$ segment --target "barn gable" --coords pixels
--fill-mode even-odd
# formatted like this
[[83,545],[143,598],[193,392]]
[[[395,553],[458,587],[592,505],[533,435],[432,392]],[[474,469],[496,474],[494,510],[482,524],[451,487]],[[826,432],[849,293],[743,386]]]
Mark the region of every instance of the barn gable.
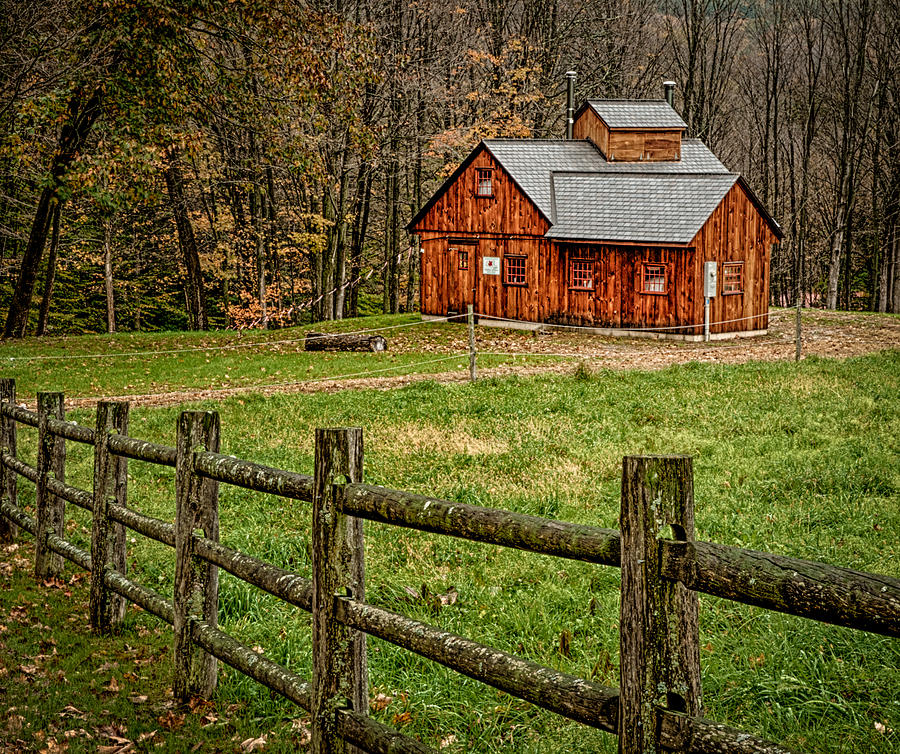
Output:
[[[410,232],[419,233],[427,231],[480,233],[511,232],[543,235],[550,226],[549,214],[528,194],[501,162],[497,160],[483,141],[475,148],[461,165],[443,184],[406,227]],[[479,194],[478,179],[486,174],[490,176],[490,193]]]

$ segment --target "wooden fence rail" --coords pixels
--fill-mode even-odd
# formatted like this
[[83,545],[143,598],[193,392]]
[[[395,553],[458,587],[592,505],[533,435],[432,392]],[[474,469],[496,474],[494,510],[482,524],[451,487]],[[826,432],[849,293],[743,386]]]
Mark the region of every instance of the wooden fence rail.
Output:
[[[620,531],[567,523],[372,486],[362,483],[362,430],[317,430],[315,472],[312,477],[219,454],[217,413],[184,411],[179,418],[174,448],[127,436],[127,404],[100,403],[94,429],[65,421],[61,393],[39,393],[37,413],[16,405],[15,382],[0,378],[0,540],[13,540],[20,529],[36,536],[36,575],[56,573],[64,558],[91,572],[90,618],[93,630],[105,633],[122,618],[126,599],[174,627],[174,690],[179,699],[214,693],[219,659],[312,713],[313,752],[427,752],[425,745],[367,717],[368,689],[365,636],[374,636],[568,718],[619,735],[619,752],[659,751],[784,753],[782,747],[702,718],[696,592],[888,636],[900,636],[900,580],[807,561],[694,540],[691,459],[677,456],[624,458]],[[538,664],[365,602],[363,519],[622,569],[620,689],[610,688]],[[218,486],[220,482],[311,503],[313,576],[310,580],[218,542]],[[308,681],[235,640],[217,627],[218,568],[313,615],[313,678]],[[174,523],[146,516],[128,507],[127,458],[176,468]],[[125,528],[176,550],[175,588],[171,601],[125,576]],[[65,483],[65,440],[94,446],[94,489],[88,492]],[[63,539],[63,507],[67,501],[92,513],[90,554]],[[17,458],[16,424],[38,429],[38,463],[33,467]],[[16,479],[20,476],[36,485],[35,518],[18,506]]]

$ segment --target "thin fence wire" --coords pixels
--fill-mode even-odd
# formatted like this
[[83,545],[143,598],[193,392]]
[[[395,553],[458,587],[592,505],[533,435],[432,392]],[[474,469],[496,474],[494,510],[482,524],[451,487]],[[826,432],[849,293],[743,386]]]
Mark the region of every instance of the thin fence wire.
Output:
[[310,341],[373,333],[429,324],[459,318],[455,315],[447,317],[439,317],[427,320],[418,320],[411,322],[359,330],[317,334],[311,337],[229,344],[220,346],[190,347],[181,349],[147,350],[124,352],[95,353],[79,355],[44,355],[13,357],[0,357],[0,362],[5,361],[71,360],[113,357],[127,357],[165,355],[188,353],[214,353],[224,351],[249,348],[257,348],[304,343]]
[[[218,394],[231,394],[282,387],[289,387],[328,382],[338,382],[344,380],[363,378],[392,371],[396,371],[408,368],[414,368],[468,357],[468,351],[438,358],[404,364],[397,364],[387,367],[367,371],[299,380],[238,386],[223,388],[186,388],[180,391],[169,391],[153,393],[113,396],[71,396],[72,399],[83,400],[118,400],[142,398],[158,398],[183,393],[202,394],[202,396]],[[400,376],[411,376],[423,373],[414,371]]]
[[[474,313],[478,318],[487,320],[539,326],[543,325],[549,327],[584,331],[611,330],[617,332],[647,332],[652,333],[666,330],[678,330],[705,327],[704,322],[667,326],[636,328],[638,327],[590,326],[535,322],[517,319],[500,317],[481,313]],[[767,317],[777,316],[784,313],[770,310],[763,314],[758,314],[739,318],[709,322],[710,327],[725,324],[729,324]]]
[[[462,321],[465,315],[434,316],[411,322],[366,329],[328,333],[321,333],[310,337],[273,340],[262,340],[249,343],[235,343],[218,346],[199,346],[176,349],[154,350],[150,349],[121,352],[91,353],[87,354],[66,354],[0,357],[0,361],[14,362],[23,361],[57,361],[122,357],[133,357],[182,354],[187,353],[215,353],[233,350],[253,348],[267,348],[285,345],[293,345],[310,341],[331,339],[351,335],[369,334],[452,320]],[[653,328],[604,328],[556,324],[548,325],[553,327],[578,331],[593,331],[599,329],[612,329],[618,332],[656,332],[661,330],[684,329],[702,327],[703,323]],[[487,320],[532,325],[547,324],[477,313],[477,317]],[[710,326],[740,322],[767,315],[755,315],[741,318],[711,322]],[[784,314],[784,312],[770,311],[767,316],[771,317]]]

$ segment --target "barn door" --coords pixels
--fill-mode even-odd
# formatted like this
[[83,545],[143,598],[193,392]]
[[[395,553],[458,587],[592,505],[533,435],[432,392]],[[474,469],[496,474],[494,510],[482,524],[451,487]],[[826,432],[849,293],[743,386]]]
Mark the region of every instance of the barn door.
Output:
[[448,246],[448,254],[449,278],[455,282],[448,298],[450,310],[462,314],[466,314],[468,304],[475,304],[473,291],[476,279],[476,270],[478,263],[478,241],[471,239],[450,239]]

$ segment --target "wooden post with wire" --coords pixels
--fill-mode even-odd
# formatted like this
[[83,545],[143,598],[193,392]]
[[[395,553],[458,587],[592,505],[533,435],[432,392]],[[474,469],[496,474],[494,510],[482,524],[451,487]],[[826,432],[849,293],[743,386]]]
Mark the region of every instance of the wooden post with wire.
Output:
[[[661,575],[662,555],[661,539],[671,536],[675,541],[693,541],[694,531],[692,460],[685,456],[632,456],[623,459],[620,524],[621,532],[621,557],[619,754],[639,754],[660,750],[661,712],[668,710],[695,717],[702,715],[697,594],[680,583]],[[679,741],[686,731],[667,729],[667,736]]]
[[366,635],[343,626],[336,617],[336,597],[347,596],[358,602],[364,602],[364,540],[362,519],[345,515],[342,511],[343,484],[362,482],[363,437],[361,428],[338,428],[334,429],[316,429],[313,498],[312,555],[312,642],[313,656],[311,750],[314,754],[354,754],[357,750],[337,735],[337,711],[348,707],[359,714],[366,714],[368,709],[368,681]]
[[63,557],[47,547],[47,534],[54,534],[60,537],[64,536],[65,501],[49,491],[48,484],[51,475],[59,482],[65,482],[65,440],[51,433],[48,423],[51,418],[64,420],[64,395],[58,392],[37,393],[38,419],[38,439],[36,495],[35,503],[36,515],[35,552],[35,576],[39,581],[62,574],[64,563]]
[[473,304],[468,304],[467,309],[468,335],[469,343],[469,363],[470,381],[475,382],[477,378],[477,363],[476,365],[477,356],[474,326],[474,315]]
[[801,322],[802,300],[798,290],[796,306],[795,342],[795,361],[800,361],[802,348],[802,329]]
[[[15,458],[16,454],[16,422],[10,418],[0,414],[0,452]],[[11,505],[17,506],[17,474],[0,462],[0,496],[7,499]],[[0,382],[0,405],[14,406],[16,397],[15,379],[3,378]],[[18,529],[17,525],[0,515],[0,544],[9,544],[14,543],[18,535]]]

